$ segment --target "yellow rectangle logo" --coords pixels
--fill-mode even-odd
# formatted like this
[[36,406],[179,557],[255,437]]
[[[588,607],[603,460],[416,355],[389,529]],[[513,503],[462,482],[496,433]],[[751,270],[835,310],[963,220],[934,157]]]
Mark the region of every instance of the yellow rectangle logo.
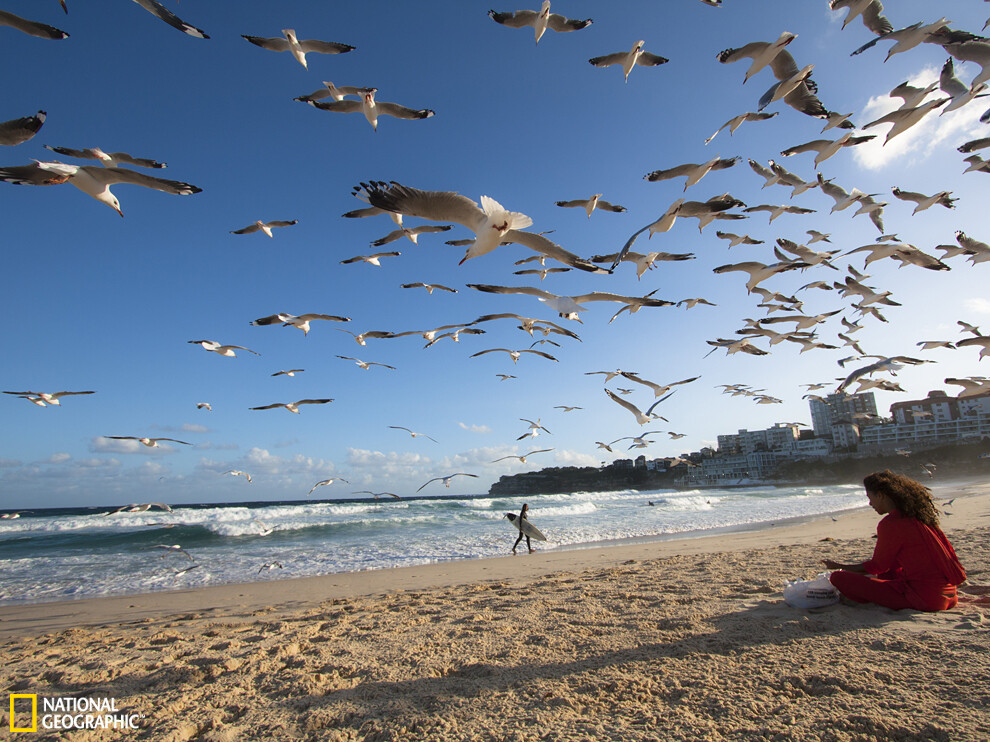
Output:
[[[25,732],[37,732],[37,694],[10,694],[9,698],[10,706],[10,730],[12,733]],[[16,699],[31,699],[31,727],[21,727],[15,726],[15,703]]]

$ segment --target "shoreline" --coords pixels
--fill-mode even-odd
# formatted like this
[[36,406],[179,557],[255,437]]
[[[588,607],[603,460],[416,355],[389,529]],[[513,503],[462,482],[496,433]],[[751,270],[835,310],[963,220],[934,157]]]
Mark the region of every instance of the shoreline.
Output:
[[[164,620],[170,615],[200,611],[242,619],[260,610],[288,610],[323,601],[386,595],[409,590],[425,590],[507,579],[534,580],[549,573],[570,572],[612,567],[631,559],[639,561],[683,555],[731,553],[779,545],[808,544],[827,539],[869,538],[875,532],[876,516],[866,505],[860,508],[813,516],[797,516],[780,521],[713,529],[717,532],[669,534],[587,546],[570,545],[529,554],[436,562],[428,564],[245,583],[238,583],[156,592],[0,605],[0,640],[20,636],[30,636],[77,627]],[[952,508],[966,520],[979,519],[977,500],[990,502],[990,487],[975,480],[940,482],[932,491],[940,499],[939,491],[948,490],[958,499]],[[942,525],[949,534],[953,523],[946,518]]]

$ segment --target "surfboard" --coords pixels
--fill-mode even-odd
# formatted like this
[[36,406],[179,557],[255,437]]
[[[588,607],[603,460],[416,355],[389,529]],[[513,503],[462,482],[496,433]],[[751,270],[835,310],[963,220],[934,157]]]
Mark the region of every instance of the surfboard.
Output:
[[543,533],[526,519],[520,519],[517,513],[506,513],[505,516],[520,531],[531,538],[540,541],[546,541],[547,539]]

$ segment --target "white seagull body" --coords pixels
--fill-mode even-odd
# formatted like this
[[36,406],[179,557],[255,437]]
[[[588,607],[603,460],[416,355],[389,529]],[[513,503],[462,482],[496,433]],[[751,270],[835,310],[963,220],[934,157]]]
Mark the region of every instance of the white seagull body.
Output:
[[435,112],[430,109],[412,109],[395,103],[383,101],[376,101],[375,96],[377,92],[377,88],[370,88],[367,92],[363,93],[359,101],[351,100],[344,100],[325,102],[306,100],[309,104],[321,110],[343,113],[363,113],[376,132],[379,115],[386,115],[407,120],[415,120],[428,118],[434,116]]
[[248,234],[260,231],[270,238],[273,238],[272,228],[278,228],[292,226],[298,223],[298,220],[282,221],[277,220],[273,221],[265,222],[258,220],[246,227],[236,230],[231,231],[232,234]]
[[638,65],[647,67],[658,66],[668,62],[669,60],[661,56],[644,51],[645,40],[638,40],[629,51],[614,53],[589,59],[589,63],[597,67],[605,67],[613,65],[621,65],[623,70],[625,83],[628,81],[628,77],[633,67]]

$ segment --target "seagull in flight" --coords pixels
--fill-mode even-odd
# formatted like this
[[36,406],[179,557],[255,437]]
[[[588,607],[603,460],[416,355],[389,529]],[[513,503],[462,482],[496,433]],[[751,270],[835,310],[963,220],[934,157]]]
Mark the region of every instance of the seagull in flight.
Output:
[[257,352],[243,346],[229,345],[224,345],[212,340],[194,340],[186,342],[192,344],[196,344],[202,346],[205,350],[213,352],[226,357],[236,357],[235,350],[243,350],[261,356]]
[[424,288],[431,296],[434,290],[440,290],[452,293],[457,293],[457,290],[441,284],[434,284],[418,282],[413,283],[403,284],[402,283],[401,288]]
[[387,364],[376,362],[367,362],[356,358],[337,355],[336,357],[346,360],[354,361],[359,367],[365,370],[370,370],[370,367],[374,365],[381,366],[395,371],[395,367]]
[[139,185],[175,195],[189,195],[201,192],[200,188],[187,183],[158,178],[125,168],[70,165],[55,161],[47,162],[37,161],[31,165],[0,168],[0,180],[21,185],[56,185],[68,182],[86,194],[110,207],[123,217],[119,201],[110,190],[111,186],[118,184]]
[[[874,139],[877,135],[870,135],[853,137],[852,132],[848,132],[836,140],[828,140],[824,139],[814,140],[783,150],[780,154],[785,157],[801,153],[813,151],[818,153],[814,159],[815,167],[831,157],[844,147],[858,145]],[[879,120],[873,123],[880,123]]]
[[164,441],[173,442],[185,445],[192,445],[191,443],[175,439],[163,437],[157,438],[144,437],[126,436],[102,436],[105,438],[123,440],[133,440],[138,442],[147,447],[154,448],[159,448],[159,442]]
[[249,484],[252,482],[252,477],[249,473],[239,470],[231,469],[223,472],[221,476],[226,475],[237,476],[241,476],[245,478]]
[[2,393],[28,398],[33,402],[41,406],[52,405],[61,407],[60,398],[68,396],[93,394],[95,391],[63,391],[51,393],[27,391],[23,392],[5,391]]
[[355,47],[343,43],[314,40],[299,40],[294,29],[282,29],[284,38],[269,38],[246,35],[241,36],[251,43],[264,49],[278,52],[289,51],[292,55],[303,67],[308,69],[306,57],[306,53],[337,54],[353,51]]
[[430,436],[422,433],[412,431],[411,429],[402,426],[398,426],[390,425],[389,428],[402,430],[408,432],[412,438],[420,437],[424,437],[436,443],[436,440]]
[[353,257],[340,261],[341,264],[348,264],[362,262],[381,267],[380,266],[380,259],[386,257],[396,257],[401,255],[401,253],[393,251],[394,252],[382,252],[369,255],[362,255]]
[[529,423],[529,428],[528,432],[518,437],[516,440],[521,440],[528,437],[535,438],[540,434],[540,430],[542,430],[548,434],[553,434],[542,425],[539,417],[535,422],[530,420],[521,418],[520,420]]
[[194,558],[178,544],[169,545],[159,544],[154,547],[165,550],[161,556],[164,558],[171,553],[180,553],[187,557],[191,561],[195,562]]
[[39,22],[28,20],[6,11],[0,10],[0,26],[7,26],[26,34],[40,38],[54,40],[59,40],[68,38],[69,34],[55,27]]
[[304,336],[308,334],[310,327],[310,322],[318,320],[342,322],[348,322],[352,320],[348,317],[339,316],[317,313],[309,313],[297,316],[287,313],[278,313],[276,314],[254,320],[250,324],[253,326],[265,326],[282,323],[282,326],[292,326],[304,331]]
[[272,374],[273,377],[281,375],[285,375],[293,378],[296,373],[300,373],[305,371],[305,369],[295,368],[296,369],[281,370]]
[[361,97],[373,89],[366,87],[344,86],[336,86],[332,81],[323,81],[324,87],[312,93],[294,98],[294,100],[302,102],[308,102],[311,100],[322,100],[329,97],[336,101],[342,100],[347,96]]
[[467,476],[477,478],[477,475],[466,473],[455,473],[450,475],[434,478],[429,480],[417,489],[417,493],[426,487],[426,486],[434,481],[442,481],[445,487],[450,488],[450,481],[453,477],[460,476]]
[[405,237],[410,240],[413,244],[418,244],[417,240],[419,235],[425,233],[436,233],[448,231],[453,228],[452,225],[421,225],[413,228],[402,228],[392,231],[384,237],[373,241],[371,245],[376,247],[384,245]]
[[623,399],[608,389],[604,389],[606,395],[613,401],[632,413],[640,425],[644,425],[657,419],[661,419],[667,422],[667,420],[658,415],[652,414],[652,406],[648,412],[644,413],[637,407],[633,404]]
[[690,186],[695,184],[708,173],[714,170],[720,170],[732,167],[739,161],[740,157],[724,158],[717,156],[706,162],[700,164],[690,163],[684,164],[667,169],[654,171],[644,176],[645,181],[656,182],[682,176],[686,177],[684,192]]
[[547,29],[557,32],[567,32],[584,29],[592,23],[591,19],[580,20],[570,19],[558,14],[550,13],[550,0],[543,0],[540,11],[528,10],[519,10],[512,12],[498,12],[490,9],[488,15],[497,23],[512,28],[523,28],[528,26],[534,28],[535,40],[537,44]]
[[386,115],[405,120],[419,120],[433,117],[436,113],[431,109],[412,109],[392,102],[380,101],[376,100],[377,88],[370,88],[361,95],[361,100],[341,100],[329,101],[305,100],[313,107],[326,111],[344,113],[362,113],[376,132],[379,116]]
[[205,409],[208,411],[212,411],[212,407],[210,403],[206,402],[200,402],[196,404],[197,409]]
[[481,355],[493,352],[507,352],[515,365],[522,353],[528,353],[537,355],[553,361],[559,360],[547,353],[540,351],[529,349],[514,350],[503,348],[491,348],[475,353],[468,357],[474,358]]
[[396,182],[388,183],[376,181],[362,184],[353,190],[354,195],[377,207],[388,211],[435,221],[453,222],[466,227],[475,233],[475,240],[470,245],[460,263],[495,250],[502,243],[520,244],[536,252],[581,270],[599,273],[602,269],[564,249],[544,236],[520,230],[532,224],[532,219],[524,214],[508,211],[498,202],[487,196],[481,196],[481,207],[474,201],[455,192],[425,191],[404,186]]
[[98,147],[81,149],[75,149],[63,147],[55,147],[48,145],[44,145],[45,148],[62,155],[82,159],[92,159],[96,160],[105,167],[118,167],[122,165],[130,165],[147,168],[165,168],[167,164],[150,159],[138,158],[124,152],[117,152],[107,153]]
[[399,495],[389,492],[383,492],[377,493],[369,491],[357,491],[352,494],[367,494],[372,495],[376,500],[383,496],[390,496],[397,499],[402,499]]
[[883,6],[880,0],[830,0],[830,10],[848,9],[848,13],[842,25],[842,30],[853,20],[857,17],[861,17],[863,24],[871,31],[878,36],[890,33],[894,29],[885,16],[881,15]]
[[748,112],[734,117],[721,126],[715,133],[705,140],[706,145],[719,133],[727,127],[729,127],[731,137],[734,132],[742,123],[747,122],[763,121],[777,116],[779,112],[766,113],[758,112]]
[[614,65],[621,65],[623,70],[625,82],[628,82],[628,76],[634,66],[654,67],[667,63],[669,59],[644,51],[645,41],[639,39],[628,52],[618,52],[589,59],[589,63],[597,67],[606,67]]
[[507,455],[494,460],[490,463],[496,463],[503,460],[514,458],[519,460],[523,464],[527,463],[527,457],[540,453],[553,451],[555,449],[551,448],[549,449],[544,449],[534,450],[522,455]]
[[329,485],[336,481],[341,481],[350,485],[349,481],[341,477],[332,477],[327,479],[319,481],[313,485],[307,494],[307,496],[311,495],[315,489],[321,486]]
[[929,208],[934,205],[941,205],[949,209],[953,209],[956,199],[950,198],[952,192],[946,191],[941,191],[933,195],[929,196],[919,193],[908,191],[904,191],[895,186],[892,190],[893,195],[900,200],[916,202],[916,207],[912,213],[912,215]]
[[[784,31],[774,42],[752,42],[741,47],[724,50],[717,55],[718,60],[722,63],[726,64],[734,62],[744,58],[749,58],[753,61],[744,78],[744,83],[752,76],[769,64],[773,63],[778,55],[796,38],[796,34]],[[781,70],[787,65],[781,63]],[[790,73],[783,75],[783,77],[790,77]],[[781,77],[775,70],[775,76]],[[793,64],[793,58],[789,61]]]
[[594,292],[587,294],[575,296],[558,296],[534,287],[508,287],[479,284],[466,284],[471,288],[484,292],[510,294],[526,294],[534,296],[544,302],[565,319],[580,321],[578,313],[587,310],[581,305],[586,302],[597,301],[608,301],[621,303],[634,308],[629,311],[635,311],[644,306],[655,307],[672,306],[674,302],[646,297],[632,297],[603,292]]
[[618,213],[627,212],[626,206],[616,205],[602,199],[602,193],[592,195],[589,199],[582,199],[563,201],[556,201],[555,205],[559,207],[570,208],[584,208],[589,219],[590,219],[592,212],[598,209]]
[[325,404],[335,401],[331,398],[324,398],[322,399],[305,399],[290,403],[275,403],[263,406],[248,408],[252,410],[263,410],[279,408],[284,408],[293,413],[299,414],[298,406],[309,404]]
[[231,234],[248,234],[260,231],[270,238],[273,238],[272,228],[290,227],[297,224],[299,220],[292,220],[288,221],[282,220],[277,220],[265,222],[258,220],[246,227],[236,230],[231,231]]

